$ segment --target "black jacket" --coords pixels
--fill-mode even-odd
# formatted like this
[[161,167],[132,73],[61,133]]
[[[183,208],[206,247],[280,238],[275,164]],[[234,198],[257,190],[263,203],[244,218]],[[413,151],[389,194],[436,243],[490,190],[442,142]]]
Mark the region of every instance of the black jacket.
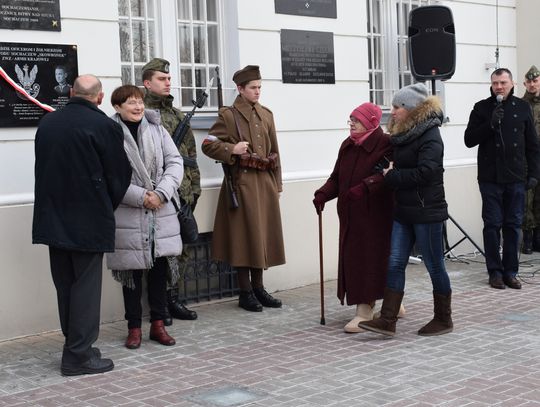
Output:
[[405,122],[397,124],[390,120],[388,127],[394,149],[394,168],[385,175],[385,182],[395,190],[395,212],[394,219],[405,224],[416,224],[441,222],[447,219],[448,215],[443,182],[443,160],[444,148],[439,128],[442,123],[442,113],[439,101],[436,97],[429,97],[411,111]]
[[501,122],[501,130],[491,128],[491,118],[493,110],[498,105],[494,93],[488,98],[476,103],[470,115],[464,138],[467,148],[478,146],[477,158],[478,172],[478,182],[507,183],[524,182],[531,177],[540,180],[540,149],[530,106],[527,102],[514,96],[513,97],[513,88],[507,99],[502,102],[504,107],[504,116]]
[[46,114],[40,121],[35,139],[35,196],[32,238],[34,244],[44,244],[62,249],[95,252],[114,252],[115,220],[113,212],[122,199],[130,183],[131,177],[131,167],[123,148],[123,134],[120,126],[108,117],[94,105],[85,99],[73,97],[63,109]]

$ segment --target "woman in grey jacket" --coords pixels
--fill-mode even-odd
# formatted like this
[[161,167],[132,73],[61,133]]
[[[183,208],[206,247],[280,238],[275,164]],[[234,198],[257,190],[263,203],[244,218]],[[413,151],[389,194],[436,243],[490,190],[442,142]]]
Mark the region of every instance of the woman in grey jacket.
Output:
[[143,273],[147,276],[148,295],[151,322],[150,339],[168,346],[175,344],[175,340],[166,333],[163,322],[167,305],[166,300],[167,268],[168,260],[175,261],[170,257],[179,255],[182,251],[182,245],[179,225],[172,199],[177,199],[177,190],[183,175],[183,166],[182,159],[169,134],[161,125],[159,112],[144,110],[143,92],[134,85],[125,85],[116,89],[111,96],[111,103],[117,112],[112,118],[121,125],[124,135],[124,147],[132,168],[132,176],[131,183],[120,205],[115,212],[116,227],[115,252],[107,254],[107,265],[113,272],[113,277],[122,283],[126,318],[128,322],[128,337],[125,344],[127,348],[134,349],[139,347],[141,343],[142,308],[141,303]]

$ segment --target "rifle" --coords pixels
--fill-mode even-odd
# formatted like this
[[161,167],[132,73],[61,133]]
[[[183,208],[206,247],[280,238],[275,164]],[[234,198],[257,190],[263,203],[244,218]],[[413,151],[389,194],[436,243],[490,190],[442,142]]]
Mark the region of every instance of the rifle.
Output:
[[[192,100],[192,104],[194,105],[193,109],[185,115],[183,120],[181,122],[177,127],[172,137],[174,143],[179,149],[185,137],[190,126],[190,121],[194,114],[197,108],[201,108],[205,105],[209,92],[209,90],[213,83],[214,78],[211,79],[206,89],[199,96],[196,100]],[[198,166],[195,160],[189,157],[182,156],[185,166],[194,168]]]
[[[230,199],[230,205],[231,209],[235,209],[239,207],[238,199],[235,188],[234,183],[233,174],[232,176],[231,166],[227,164],[222,162],[221,164],[223,169],[225,185]],[[220,78],[219,73],[219,67],[216,66],[215,68],[217,83],[218,107],[221,108],[223,107],[223,102],[222,87]]]

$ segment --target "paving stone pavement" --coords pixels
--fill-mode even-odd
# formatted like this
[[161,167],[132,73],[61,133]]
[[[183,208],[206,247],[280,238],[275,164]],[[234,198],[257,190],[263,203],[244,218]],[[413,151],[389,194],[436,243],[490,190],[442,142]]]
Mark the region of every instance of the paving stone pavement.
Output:
[[114,359],[115,369],[111,372],[93,376],[62,377],[58,371],[63,340],[60,331],[0,342],[0,406],[207,406],[292,407],[315,406],[540,406],[540,279],[534,276],[540,266],[540,255],[521,257],[523,290],[494,290],[488,286],[482,258],[466,263],[446,260],[453,287],[453,303],[454,333],[435,337],[420,337],[415,332],[432,317],[431,285],[423,265],[409,265],[404,303],[408,314],[398,322],[396,337],[388,339],[372,333],[346,334],[342,329],[354,313],[353,307],[341,306],[336,299],[336,282],[325,283],[326,325],[320,325],[319,285],[312,285],[275,294],[285,302],[283,309],[266,309],[261,313],[249,313],[240,309],[236,300],[203,304],[196,307],[199,317],[197,321],[176,321],[169,331],[177,340],[177,346],[165,347],[147,339],[149,325],[143,327],[144,340],[140,349],[130,350],[123,347],[126,331],[125,321],[103,324],[97,344],[105,357]]

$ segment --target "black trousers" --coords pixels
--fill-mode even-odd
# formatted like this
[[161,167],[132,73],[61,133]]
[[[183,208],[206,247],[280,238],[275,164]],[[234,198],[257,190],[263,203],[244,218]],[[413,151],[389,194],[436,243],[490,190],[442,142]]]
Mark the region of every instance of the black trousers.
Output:
[[97,340],[99,332],[101,298],[102,278],[102,267],[103,253],[73,251],[49,247],[50,265],[53,281],[56,288],[60,322],[62,331],[65,337],[65,343],[62,358],[62,365],[76,365],[84,362],[92,357],[91,345]]
[[[168,264],[165,257],[160,257],[155,260],[154,265],[147,273],[147,277],[148,298],[150,309],[150,321],[163,320],[166,315],[166,310],[167,302],[166,298],[167,278],[167,270]],[[142,282],[143,270],[136,270],[133,274],[135,288],[133,289],[123,286],[123,295],[125,310],[125,318],[128,322],[128,329],[137,328],[141,328],[142,318],[142,307],[141,303],[142,293]]]

